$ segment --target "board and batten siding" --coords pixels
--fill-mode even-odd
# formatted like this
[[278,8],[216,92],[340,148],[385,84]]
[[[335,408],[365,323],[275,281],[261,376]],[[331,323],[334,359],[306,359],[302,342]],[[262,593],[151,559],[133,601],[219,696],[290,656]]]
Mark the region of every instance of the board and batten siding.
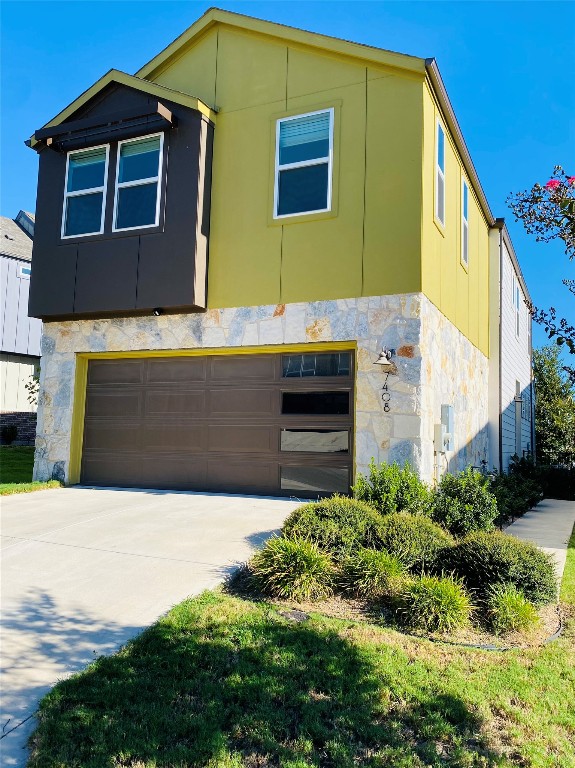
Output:
[[[532,451],[531,399],[532,395],[531,344],[531,319],[525,301],[525,297],[507,246],[503,241],[502,248],[501,327],[501,422],[502,470],[507,471],[511,457],[517,453],[521,456],[526,452]],[[515,401],[517,382],[519,382],[521,396],[527,399],[527,407],[524,406],[524,412],[529,418],[520,417],[521,425],[520,446],[517,445],[516,405]],[[514,301],[515,286],[519,287],[519,333],[516,332],[516,313]]]

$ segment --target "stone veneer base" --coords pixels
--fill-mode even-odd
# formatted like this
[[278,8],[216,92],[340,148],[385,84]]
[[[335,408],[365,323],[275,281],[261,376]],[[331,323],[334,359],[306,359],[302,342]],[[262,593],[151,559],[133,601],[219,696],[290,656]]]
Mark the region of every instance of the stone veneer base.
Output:
[[[355,452],[356,472],[365,472],[372,457],[378,462],[410,462],[424,480],[432,480],[434,469],[433,426],[439,422],[442,402],[455,407],[455,451],[446,458],[452,471],[489,459],[487,434],[488,408],[488,360],[422,293],[210,310],[205,313],[44,323],[34,478],[41,481],[54,477],[67,482],[69,474],[70,441],[77,353],[120,352],[155,350],[205,349],[342,341],[357,341],[356,420]],[[389,376],[390,412],[384,412],[381,391],[385,376],[374,363],[382,346],[396,349],[397,376]]]

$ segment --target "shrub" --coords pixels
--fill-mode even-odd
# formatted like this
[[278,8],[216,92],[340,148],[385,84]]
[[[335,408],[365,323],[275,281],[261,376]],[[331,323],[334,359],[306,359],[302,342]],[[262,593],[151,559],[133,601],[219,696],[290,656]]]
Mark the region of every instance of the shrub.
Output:
[[495,476],[490,484],[490,490],[496,498],[498,514],[495,522],[499,526],[503,526],[521,516],[542,499],[542,491],[539,483],[521,475],[501,473]]
[[345,560],[343,565],[344,583],[344,588],[363,597],[393,596],[403,584],[406,573],[403,563],[396,557],[384,551],[362,548]]
[[492,530],[497,513],[497,506],[495,498],[488,488],[489,479],[470,467],[456,475],[446,474],[440,482],[434,495],[431,515],[433,520],[443,526],[455,536],[461,536],[476,530]]
[[259,587],[266,593],[275,597],[302,600],[314,600],[329,596],[333,590],[333,565],[328,555],[320,551],[313,542],[303,540],[272,537],[266,544],[252,559],[251,564],[252,572]]
[[439,526],[424,516],[404,513],[396,513],[385,516],[382,521],[379,532],[381,547],[401,560],[408,569],[416,572],[420,572],[433,566],[437,558],[444,548],[451,546],[453,542],[452,537]]
[[437,576],[423,575],[418,578],[408,582],[398,601],[398,614],[402,623],[415,628],[432,632],[436,631],[443,632],[452,630],[463,626],[468,623],[472,609],[471,601],[463,586],[462,582],[451,576]]
[[539,622],[539,617],[535,608],[514,584],[496,584],[489,589],[487,602],[489,623],[497,634],[502,634],[513,631],[527,630],[536,626]]
[[404,511],[416,514],[428,512],[431,496],[431,491],[419,478],[406,461],[403,469],[396,463],[390,465],[382,463],[378,466],[372,458],[369,467],[369,474],[367,478],[359,474],[357,482],[352,488],[355,498],[367,502],[383,514]]
[[2,444],[10,445],[16,440],[18,433],[18,427],[13,424],[10,424],[1,426],[0,435]]
[[305,504],[295,509],[285,522],[282,531],[283,537],[304,539],[314,542],[321,549],[338,558],[347,555],[361,547],[377,546],[379,539],[379,528],[381,524],[381,517],[368,503],[336,495],[333,497]]
[[533,544],[499,532],[475,532],[457,542],[452,548],[443,551],[440,560],[444,568],[455,573],[463,579],[469,589],[476,591],[481,598],[486,599],[492,586],[498,584],[513,584],[534,604],[541,604],[551,602],[556,598],[557,588],[555,572],[551,557]]

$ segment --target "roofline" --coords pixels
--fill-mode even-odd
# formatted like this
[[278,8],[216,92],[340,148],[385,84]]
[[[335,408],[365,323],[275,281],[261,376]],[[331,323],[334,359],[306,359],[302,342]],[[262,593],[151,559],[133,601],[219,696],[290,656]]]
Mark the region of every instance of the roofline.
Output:
[[439,103],[464,165],[466,171],[476,193],[484,215],[490,227],[494,227],[496,220],[491,210],[464,138],[439,70],[435,58],[429,58],[424,61],[430,81]]
[[13,254],[8,254],[1,251],[0,252],[0,257],[5,258],[13,259],[13,260],[25,262],[26,264],[30,264],[32,260],[32,259],[31,255],[29,258],[21,256],[17,256]]
[[502,239],[506,246],[516,273],[525,296],[525,298],[532,304],[532,300],[515,251],[511,237],[504,218],[497,218],[493,228],[500,230]]
[[155,76],[173,59],[180,56],[183,48],[209,29],[219,23],[269,36],[274,36],[297,43],[358,59],[370,61],[374,63],[411,71],[421,75],[425,74],[425,59],[376,47],[354,42],[269,21],[246,15],[211,7],[203,15],[157,55],[135,73],[137,77],[146,78]]
[[[215,123],[216,112],[199,99],[184,93],[123,72],[115,69],[110,69],[107,73],[86,90],[55,117],[41,127],[46,128],[59,125],[111,83],[115,82],[174,102],[198,111],[210,120]],[[34,148],[38,143],[34,133],[26,143],[30,147]]]

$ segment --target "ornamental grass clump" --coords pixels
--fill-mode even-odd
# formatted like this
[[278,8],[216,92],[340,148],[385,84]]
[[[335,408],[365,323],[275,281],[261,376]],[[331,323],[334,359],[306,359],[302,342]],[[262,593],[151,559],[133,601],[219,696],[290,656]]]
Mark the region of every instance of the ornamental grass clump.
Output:
[[399,591],[404,584],[406,577],[406,568],[400,560],[387,552],[370,549],[362,548],[342,562],[342,583],[345,591],[367,598],[392,597]]
[[315,543],[304,540],[273,537],[266,544],[252,559],[251,568],[254,579],[261,590],[272,597],[300,600],[318,600],[330,596],[333,592],[334,570],[331,558],[319,549]]
[[515,631],[526,631],[534,629],[540,622],[536,608],[529,602],[518,588],[512,584],[498,584],[492,586],[488,592],[487,604],[488,614],[488,623],[496,634],[503,634]]
[[399,596],[397,602],[397,613],[401,623],[412,628],[429,632],[448,632],[465,626],[469,621],[473,608],[470,598],[465,589],[462,581],[452,576],[433,576],[424,574],[406,583],[405,587]]
[[381,548],[398,558],[412,572],[419,573],[433,568],[442,551],[453,544],[453,538],[439,526],[424,516],[404,513],[394,513],[384,517],[379,531]]
[[456,475],[446,474],[441,480],[435,492],[431,512],[432,519],[450,532],[453,536],[460,537],[477,530],[493,530],[495,520],[497,516],[497,503],[495,497],[488,489],[489,479],[470,467]]
[[552,557],[533,544],[499,532],[475,532],[458,541],[454,546],[442,552],[439,563],[446,571],[453,572],[463,579],[468,589],[473,590],[481,600],[486,600],[491,586],[498,584],[511,584],[518,588],[527,599],[536,605],[552,602],[557,597],[557,583]]
[[381,523],[381,516],[367,503],[339,495],[335,495],[329,498],[305,504],[295,509],[286,520],[282,529],[282,537],[308,540],[315,543],[321,549],[337,559],[344,557],[362,547],[378,547],[380,541],[379,530]]
[[384,515],[403,511],[415,514],[425,514],[429,512],[432,494],[428,486],[419,479],[417,475],[406,462],[403,468],[396,463],[390,464],[381,463],[378,466],[372,458],[369,467],[369,473],[367,477],[359,475],[357,482],[352,490],[355,498],[368,503]]

